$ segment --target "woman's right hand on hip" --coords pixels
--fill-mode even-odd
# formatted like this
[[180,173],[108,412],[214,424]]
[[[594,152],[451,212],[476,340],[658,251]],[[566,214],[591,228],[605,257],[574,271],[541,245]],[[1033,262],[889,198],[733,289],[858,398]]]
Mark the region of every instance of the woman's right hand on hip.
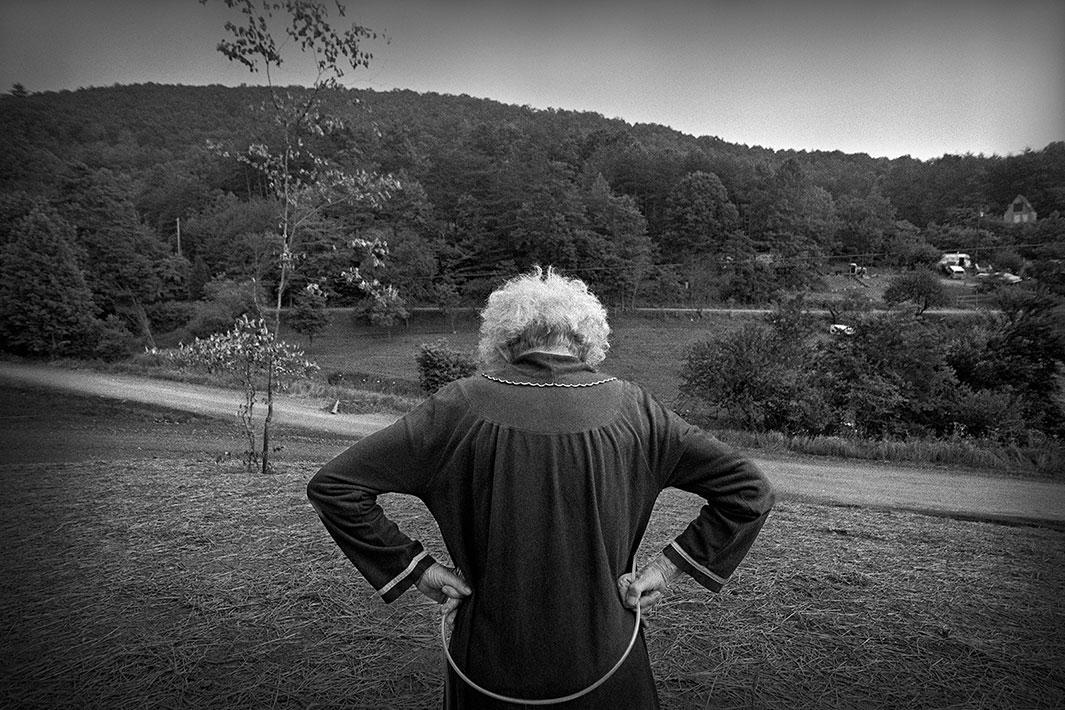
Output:
[[626,573],[617,580],[618,589],[623,603],[628,609],[635,609],[638,602],[641,611],[646,612],[663,598],[666,591],[672,581],[681,574],[681,570],[663,555],[659,555],[652,563],[635,573]]

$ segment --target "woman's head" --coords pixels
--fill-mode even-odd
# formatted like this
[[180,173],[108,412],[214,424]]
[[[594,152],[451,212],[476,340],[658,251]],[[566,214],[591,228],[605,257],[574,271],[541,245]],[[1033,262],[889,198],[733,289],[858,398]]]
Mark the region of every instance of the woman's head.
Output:
[[484,366],[489,370],[498,368],[523,353],[540,348],[565,347],[587,364],[595,366],[602,362],[609,347],[608,338],[610,332],[604,307],[581,279],[562,277],[549,268],[545,271],[536,266],[533,271],[511,279],[491,294],[481,316],[479,355]]

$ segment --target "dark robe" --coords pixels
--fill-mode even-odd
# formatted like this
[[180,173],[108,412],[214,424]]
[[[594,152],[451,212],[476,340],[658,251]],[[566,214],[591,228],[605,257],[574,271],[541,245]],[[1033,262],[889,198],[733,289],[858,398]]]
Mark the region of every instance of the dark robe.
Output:
[[[413,585],[435,560],[384,516],[375,496],[390,491],[419,497],[436,519],[450,556],[474,590],[459,609],[449,648],[457,663],[473,681],[498,694],[531,699],[565,696],[593,683],[614,665],[630,641],[635,613],[622,606],[615,580],[630,570],[657,497],[666,486],[700,494],[708,503],[663,553],[704,587],[717,592],[746,554],[773,504],[773,489],[753,464],[698,428],[688,424],[639,387],[598,372],[572,357],[533,353],[498,371],[453,382],[393,425],[363,439],[322,468],[309,483],[308,495],[332,537],[387,603]],[[642,633],[627,661],[608,682],[564,708],[659,707]],[[450,670],[445,708],[516,707],[494,701],[470,688]]]

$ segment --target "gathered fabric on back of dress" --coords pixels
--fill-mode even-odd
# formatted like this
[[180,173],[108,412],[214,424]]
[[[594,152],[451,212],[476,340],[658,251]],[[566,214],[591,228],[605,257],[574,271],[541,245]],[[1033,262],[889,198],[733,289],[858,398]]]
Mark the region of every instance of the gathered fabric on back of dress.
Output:
[[[629,569],[660,489],[660,480],[650,469],[646,447],[651,422],[641,421],[639,389],[595,372],[564,356],[541,356],[485,378],[474,377],[456,384],[444,396],[464,399],[468,411],[442,454],[446,462],[424,498],[437,520],[451,555],[476,592],[460,607],[450,645],[455,661],[474,682],[500,694],[532,699],[568,695],[596,681],[618,661],[631,639],[634,614],[622,605],[615,581]],[[596,691],[565,707],[654,707],[658,704],[642,638],[618,673]],[[455,707],[506,707],[467,688],[452,675],[451,704]]]

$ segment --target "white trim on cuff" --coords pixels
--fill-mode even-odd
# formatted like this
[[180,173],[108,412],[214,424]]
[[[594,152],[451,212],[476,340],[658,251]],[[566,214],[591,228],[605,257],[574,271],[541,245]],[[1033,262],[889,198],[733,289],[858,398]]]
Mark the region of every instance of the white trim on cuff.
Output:
[[679,546],[676,541],[673,541],[670,546],[686,561],[693,566],[697,570],[716,582],[723,585],[728,581],[717,575],[702,565],[698,563]]
[[398,575],[377,591],[381,596],[385,595],[395,586],[408,576],[422,559],[429,553],[424,549],[422,552],[415,556],[407,567]]

